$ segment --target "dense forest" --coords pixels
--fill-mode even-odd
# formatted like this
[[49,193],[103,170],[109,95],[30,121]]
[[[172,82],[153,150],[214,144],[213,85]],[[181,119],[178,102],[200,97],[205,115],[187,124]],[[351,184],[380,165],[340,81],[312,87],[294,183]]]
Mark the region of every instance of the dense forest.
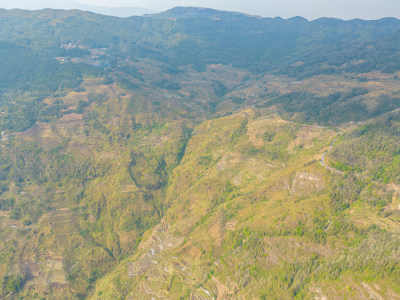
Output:
[[[305,61],[301,68],[289,68],[291,74],[298,76],[310,76],[319,72],[339,72],[338,67],[355,59],[366,61],[360,65],[346,67],[348,71],[364,71],[379,70],[392,73],[399,69],[396,52],[400,26],[400,21],[388,18],[377,21],[364,21],[360,20],[346,21],[324,18],[312,21],[301,18],[284,19],[257,18],[239,14],[209,10],[177,8],[167,12],[146,17],[134,17],[123,19],[75,11],[65,11],[47,10],[34,12],[18,10],[0,12],[0,38],[4,41],[25,48],[17,51],[26,52],[26,48],[35,50],[46,56],[56,56],[77,55],[76,49],[64,50],[59,47],[63,44],[71,44],[81,45],[91,48],[107,48],[109,59],[116,64],[115,58],[151,58],[174,66],[191,65],[200,70],[206,65],[220,63],[249,69],[255,72],[278,69],[282,73],[292,62]],[[14,62],[2,56],[5,62]],[[321,62],[327,65],[321,70]],[[25,58],[34,63],[29,57]],[[35,53],[28,53],[34,57]]]

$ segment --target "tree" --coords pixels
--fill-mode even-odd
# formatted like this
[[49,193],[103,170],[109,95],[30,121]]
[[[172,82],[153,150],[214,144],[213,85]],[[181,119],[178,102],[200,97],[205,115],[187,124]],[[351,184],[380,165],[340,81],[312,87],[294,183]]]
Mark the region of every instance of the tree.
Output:
[[4,289],[3,287],[4,292],[8,294],[11,293],[15,293],[21,290],[21,289],[23,285],[23,281],[21,276],[14,275],[12,276],[6,276],[4,279]]

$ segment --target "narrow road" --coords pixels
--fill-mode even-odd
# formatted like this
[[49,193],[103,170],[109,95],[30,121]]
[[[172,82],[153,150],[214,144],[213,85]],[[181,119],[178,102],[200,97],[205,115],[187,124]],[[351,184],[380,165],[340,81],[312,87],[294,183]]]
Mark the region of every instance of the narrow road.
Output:
[[[326,165],[325,160],[326,156],[332,149],[335,143],[343,133],[340,129],[337,129],[339,133],[337,137],[332,141],[328,150],[324,152],[320,160],[321,165],[327,169],[338,174],[344,175],[343,174],[345,173],[341,171]],[[284,120],[280,114],[274,109],[272,112],[279,118],[283,120]],[[289,122],[291,121],[286,121]]]
[[341,130],[340,132],[339,130],[339,135],[333,140],[328,150],[324,152],[321,158],[320,162],[322,166],[328,169],[333,172],[344,175],[344,172],[341,171],[331,167],[327,165],[326,166],[325,160],[326,156],[332,149],[335,143],[339,138],[342,134]]

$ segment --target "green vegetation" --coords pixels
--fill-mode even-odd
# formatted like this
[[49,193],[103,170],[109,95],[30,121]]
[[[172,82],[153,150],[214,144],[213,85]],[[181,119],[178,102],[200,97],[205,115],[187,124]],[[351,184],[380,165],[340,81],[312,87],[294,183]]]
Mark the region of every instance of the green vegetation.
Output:
[[223,85],[224,84],[219,81],[215,81],[217,82],[214,82],[213,87],[214,93],[219,97],[221,97],[228,93],[228,91],[227,87]]
[[306,54],[300,59],[304,63],[300,66],[285,66],[279,71],[292,75],[302,77],[312,76],[318,74],[330,74],[343,71],[353,73],[367,73],[375,70],[379,70],[383,72],[393,74],[399,70],[400,63],[399,56],[399,50],[397,46],[400,40],[400,31],[397,31],[390,35],[373,40],[354,43],[351,46],[342,44],[336,45],[330,49],[319,49]]
[[[0,11],[0,297],[72,299],[120,299],[156,297],[170,299],[258,299],[365,298],[376,295],[384,299],[400,296],[400,212],[400,129],[397,40],[400,22],[394,19],[371,21],[322,19],[310,21],[300,18],[284,19],[266,19],[206,9],[178,8],[157,15],[122,19],[75,11]],[[319,162],[325,152],[326,167]]]
[[19,276],[13,276],[9,277],[5,277],[4,279],[3,286],[4,284],[3,290],[6,292],[4,293],[9,293],[13,294],[21,290],[21,289],[23,285],[23,281],[21,277]]
[[175,82],[173,82],[169,81],[165,79],[158,82],[155,82],[154,84],[159,87],[166,90],[170,90],[175,91],[180,89],[181,88],[179,84]]

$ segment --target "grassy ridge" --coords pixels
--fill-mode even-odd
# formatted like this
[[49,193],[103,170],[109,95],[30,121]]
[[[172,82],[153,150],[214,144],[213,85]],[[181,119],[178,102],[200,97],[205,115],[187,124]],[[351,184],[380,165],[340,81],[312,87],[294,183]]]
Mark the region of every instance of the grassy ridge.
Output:
[[[148,244],[145,239],[138,254],[122,262],[118,268],[99,282],[93,295],[93,299],[124,297],[132,294],[143,298],[153,293],[167,297],[184,299],[190,295],[196,297],[210,295],[267,299],[274,298],[305,298],[321,296],[334,297],[361,297],[375,291],[384,297],[398,293],[396,246],[398,242],[397,218],[393,222],[371,203],[368,215],[372,217],[360,224],[359,218],[367,212],[339,209],[334,194],[350,185],[349,180],[338,175],[328,173],[312,158],[321,155],[321,150],[328,146],[334,132],[328,129],[304,127],[277,119],[273,116],[257,118],[250,110],[233,116],[207,122],[195,128],[193,135],[181,164],[173,172],[167,192],[168,210],[164,220],[170,225],[174,236],[183,238],[182,244],[154,256],[155,265],[139,275],[128,276],[130,262],[140,262],[151,246],[156,250],[156,244]],[[269,156],[268,151],[271,147],[287,155],[279,157]],[[183,266],[187,272],[171,267],[177,264]],[[371,191],[380,193],[379,187],[370,187]],[[338,147],[343,147],[344,140]]]

